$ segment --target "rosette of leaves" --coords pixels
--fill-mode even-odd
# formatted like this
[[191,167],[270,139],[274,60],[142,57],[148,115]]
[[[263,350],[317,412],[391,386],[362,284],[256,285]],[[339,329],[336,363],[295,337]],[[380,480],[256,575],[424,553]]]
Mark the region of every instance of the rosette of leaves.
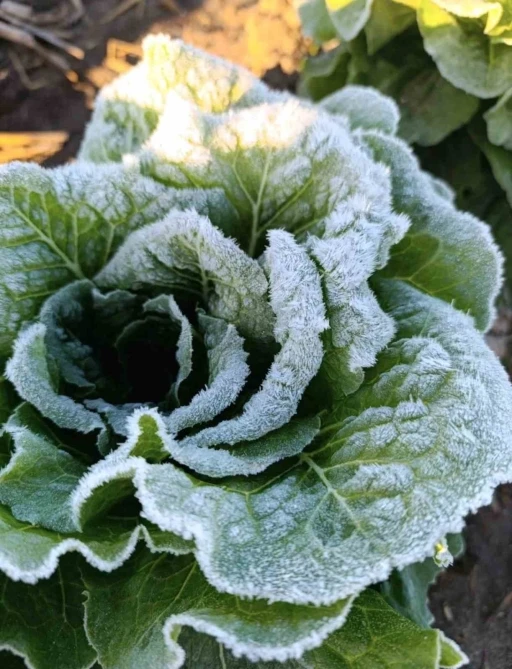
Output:
[[[408,141],[429,148],[419,152],[428,169],[448,180],[456,190],[457,204],[492,223],[500,239],[512,216],[512,4],[509,0],[296,0],[304,31],[316,44],[329,46],[325,52],[305,63],[301,84],[303,93],[318,100],[347,84],[371,85],[395,99],[401,110],[399,134]],[[507,275],[512,277],[512,254],[507,253]],[[489,193],[495,194],[489,207]],[[466,161],[459,159],[462,150]],[[460,173],[464,161],[464,176]]]
[[54,170],[14,163],[0,170],[0,350],[3,361],[0,496],[0,646],[38,669],[207,668],[456,668],[467,662],[463,653],[431,625],[426,599],[427,587],[456,545],[465,514],[490,501],[495,485],[512,479],[512,394],[506,375],[484,341],[500,282],[501,259],[485,223],[455,209],[449,188],[423,171],[407,145],[396,137],[398,114],[394,102],[367,88],[345,88],[331,104],[313,106],[271,91],[246,72],[163,37],[146,40],[144,62],[102,92],[77,163]]

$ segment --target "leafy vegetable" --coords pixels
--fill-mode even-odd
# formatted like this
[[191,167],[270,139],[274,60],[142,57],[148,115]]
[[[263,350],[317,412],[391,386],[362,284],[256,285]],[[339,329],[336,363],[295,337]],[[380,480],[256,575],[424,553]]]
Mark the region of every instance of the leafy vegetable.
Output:
[[[302,93],[315,100],[324,99],[333,112],[336,99],[327,98],[346,85],[370,85],[393,97],[399,106],[401,114],[399,133],[406,140],[424,147],[441,146],[427,151],[425,163],[433,173],[446,179],[457,189],[460,179],[457,173],[448,174],[444,163],[448,152],[481,152],[482,181],[491,172],[511,202],[512,100],[512,2],[508,0],[493,2],[485,0],[374,0],[371,4],[352,0],[296,0],[304,32],[320,45],[328,42],[329,50],[306,62],[301,77]],[[512,217],[512,208],[504,206],[498,216],[490,213],[486,220],[493,225],[498,237],[502,237],[500,220]],[[476,145],[468,149],[453,134],[466,127],[470,130],[465,140]],[[457,171],[468,172],[466,163],[456,158]]]
[[[455,208],[451,189],[422,170],[410,149],[396,134],[400,116],[394,103],[374,90],[352,85],[316,106],[271,91],[246,72],[161,36],[146,39],[144,62],[102,92],[77,163],[53,170],[15,164],[0,169],[1,254],[2,258],[0,321],[5,372],[1,381],[0,568],[4,574],[0,610],[0,645],[38,669],[225,667],[373,668],[434,669],[463,666],[468,658],[433,628],[425,603],[427,586],[448,556],[443,537],[461,531],[465,515],[490,500],[495,485],[512,478],[512,392],[504,372],[484,341],[501,281],[501,257],[485,224]],[[370,3],[331,3],[338,24],[349,16],[353,33]]]

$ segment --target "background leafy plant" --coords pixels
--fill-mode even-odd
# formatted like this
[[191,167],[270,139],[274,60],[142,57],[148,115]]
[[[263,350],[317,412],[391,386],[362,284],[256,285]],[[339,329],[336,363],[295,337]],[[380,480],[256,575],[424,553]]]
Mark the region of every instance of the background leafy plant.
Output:
[[[512,3],[508,0],[494,2],[435,0],[348,0],[298,0],[297,4],[305,33],[317,44],[330,47],[324,53],[306,62],[301,79],[302,93],[318,101],[346,84],[370,85],[393,97],[399,105],[401,114],[399,134],[409,142],[417,144],[422,163],[427,169],[450,183],[455,191],[458,205],[489,222],[507,252],[509,244],[507,231],[512,217],[512,38]],[[512,256],[506,252],[506,275],[512,276]]]
[[[396,137],[399,115],[393,102],[373,90],[350,86],[317,107],[271,91],[245,71],[158,36],[146,41],[144,62],[102,92],[77,163],[54,171],[14,163],[0,172],[0,340],[5,372],[1,379],[3,431],[0,482],[0,567],[3,573],[0,644],[36,667],[226,667],[357,667],[446,668],[464,665],[465,655],[430,624],[425,592],[437,573],[445,536],[460,532],[465,514],[490,500],[494,486],[512,477],[512,452],[509,430],[512,394],[506,375],[484,342],[500,280],[501,258],[484,223],[456,209],[447,185],[422,171],[408,146]],[[457,536],[448,537],[450,550],[458,553]]]

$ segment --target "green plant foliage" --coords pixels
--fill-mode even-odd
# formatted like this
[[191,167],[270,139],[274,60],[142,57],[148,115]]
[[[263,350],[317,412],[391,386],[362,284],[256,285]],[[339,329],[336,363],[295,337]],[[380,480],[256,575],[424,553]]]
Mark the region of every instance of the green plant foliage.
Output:
[[[455,669],[468,661],[462,651],[433,628],[426,602],[427,587],[450,556],[443,538],[461,530],[467,513],[490,501],[495,485],[512,479],[512,391],[505,374],[484,340],[501,282],[502,260],[486,224],[455,207],[456,192],[423,170],[408,145],[396,135],[402,123],[395,103],[375,90],[352,85],[314,105],[268,89],[248,73],[165,37],[146,39],[144,61],[101,93],[77,163],[53,170],[15,164],[0,169],[0,326],[4,374],[0,381],[0,565],[3,597],[0,601],[0,646],[37,669],[225,668],[301,669]],[[352,37],[371,19],[371,3],[331,1],[314,25],[323,34],[328,16]],[[372,27],[373,45],[386,41],[385,24]],[[398,13],[409,26],[411,9]],[[475,192],[481,187],[474,167]]]
[[[372,86],[395,99],[401,111],[399,135],[409,142],[424,147],[438,147],[421,153],[429,170],[447,180],[458,191],[461,169],[469,182],[472,176],[466,162],[458,157],[449,163],[458,168],[448,175],[444,159],[452,152],[481,153],[481,178],[489,181],[489,190],[481,195],[485,201],[494,188],[487,177],[491,172],[510,203],[512,198],[512,2],[505,0],[491,2],[483,0],[375,0],[369,5],[357,2],[329,0],[296,0],[304,32],[320,45],[328,42],[329,50],[304,63],[300,86],[302,94],[316,100],[326,99],[344,86],[354,84]],[[478,214],[492,225],[498,238],[508,247],[508,241],[503,233],[504,220],[512,220],[512,207],[500,205],[500,213]],[[462,146],[456,132],[466,127],[471,131],[465,140],[474,147]],[[507,271],[508,285],[512,275]]]

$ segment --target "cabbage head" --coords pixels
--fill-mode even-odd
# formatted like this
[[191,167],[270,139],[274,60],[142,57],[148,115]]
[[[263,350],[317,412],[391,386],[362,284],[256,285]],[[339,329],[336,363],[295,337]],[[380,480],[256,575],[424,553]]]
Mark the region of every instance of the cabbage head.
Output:
[[426,603],[427,584],[458,549],[465,515],[490,501],[495,485],[512,479],[512,392],[504,371],[484,340],[501,280],[501,257],[485,224],[455,208],[449,187],[421,170],[410,148],[396,135],[399,118],[395,103],[369,88],[347,87],[325,104],[313,105],[271,90],[244,71],[165,37],[147,38],[143,62],[101,92],[77,162],[54,170],[15,162],[0,169],[0,404],[2,431],[0,442],[0,647],[22,657],[34,669],[250,669],[437,669],[465,665],[465,654],[434,628]]

